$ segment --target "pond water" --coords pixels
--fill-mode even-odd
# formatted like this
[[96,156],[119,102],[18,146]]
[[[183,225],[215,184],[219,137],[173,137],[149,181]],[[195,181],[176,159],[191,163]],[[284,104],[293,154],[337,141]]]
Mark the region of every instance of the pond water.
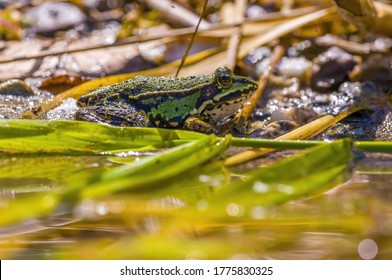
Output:
[[[226,179],[222,172],[199,176],[200,184],[189,187],[186,180],[192,181],[193,174],[187,174],[187,179],[179,178],[176,184],[164,191],[154,190],[149,193],[140,192],[111,195],[102,199],[84,199],[75,204],[63,201],[47,218],[28,219],[21,223],[0,228],[0,258],[5,259],[172,259],[351,259],[390,259],[392,254],[392,158],[389,154],[370,154],[357,158],[354,171],[344,183],[319,195],[293,200],[280,206],[262,207],[254,206],[250,218],[234,219],[192,219],[191,214],[181,215],[181,209],[191,202],[202,206],[203,198],[214,192],[214,187]],[[67,156],[37,157],[2,157],[0,161],[0,203],[4,204],[39,193],[52,192],[67,187],[67,178],[77,175],[81,178],[92,172],[100,172],[114,165],[113,158],[101,157],[71,157]]]

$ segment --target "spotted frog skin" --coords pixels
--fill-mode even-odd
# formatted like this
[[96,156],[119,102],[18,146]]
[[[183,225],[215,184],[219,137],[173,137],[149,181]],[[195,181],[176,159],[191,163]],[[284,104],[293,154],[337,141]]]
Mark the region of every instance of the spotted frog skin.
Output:
[[76,112],[75,119],[79,120],[102,123],[117,126],[154,127],[184,129],[207,133],[216,133],[221,131],[220,127],[232,116],[237,113],[243,104],[257,88],[257,83],[249,78],[234,75],[228,67],[220,67],[211,75],[192,76],[176,78],[172,77],[160,77],[138,76],[117,84],[100,88],[80,98],[78,102],[80,109]]

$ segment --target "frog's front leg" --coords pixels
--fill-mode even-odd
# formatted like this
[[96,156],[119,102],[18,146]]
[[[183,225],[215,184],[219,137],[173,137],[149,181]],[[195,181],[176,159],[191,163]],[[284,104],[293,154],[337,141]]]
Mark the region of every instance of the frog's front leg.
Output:
[[136,110],[135,108],[128,106],[119,106],[117,103],[117,106],[92,106],[81,108],[75,113],[75,119],[78,120],[118,126],[148,127],[150,122],[144,112]]
[[184,124],[184,129],[192,131],[195,131],[205,133],[209,133],[207,134],[213,133],[217,134],[219,131],[216,127],[196,117],[191,117],[187,119],[186,120]]

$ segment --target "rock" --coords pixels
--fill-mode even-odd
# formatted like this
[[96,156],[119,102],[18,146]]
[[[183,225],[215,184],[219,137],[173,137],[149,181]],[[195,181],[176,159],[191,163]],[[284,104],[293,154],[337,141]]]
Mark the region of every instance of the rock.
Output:
[[356,64],[354,57],[350,54],[337,47],[332,47],[314,59],[313,64],[313,72],[311,78],[311,83],[314,88],[322,92],[334,90],[338,88],[341,83],[348,80],[348,76],[349,72],[353,69]]
[[34,95],[34,92],[29,85],[22,81],[17,79],[12,79],[7,81],[0,84],[0,95],[4,95],[25,96],[30,96]]
[[33,27],[37,33],[48,33],[72,27],[82,23],[86,20],[85,14],[76,6],[69,3],[61,2],[56,2],[54,3],[48,2],[33,8],[27,11],[25,15],[25,22]]

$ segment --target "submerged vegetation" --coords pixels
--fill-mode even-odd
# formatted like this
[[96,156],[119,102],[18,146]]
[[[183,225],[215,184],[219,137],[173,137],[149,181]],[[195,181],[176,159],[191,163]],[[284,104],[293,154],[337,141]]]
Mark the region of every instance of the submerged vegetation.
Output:
[[[2,41],[0,58],[0,131],[0,259],[351,259],[390,259],[392,255],[392,232],[391,181],[392,171],[391,50],[392,10],[389,1],[337,1],[328,1],[254,1],[159,1],[170,5],[164,11],[152,1],[81,1],[14,3],[0,2],[5,7],[0,13],[0,36],[8,41]],[[224,128],[218,135],[154,127],[154,122],[146,122],[146,127],[117,127],[104,124],[76,121],[77,99],[101,86],[107,86],[139,75],[158,76],[187,76],[213,73],[219,66],[227,66],[242,76],[250,76],[259,81],[257,90],[236,114],[217,124]],[[162,93],[156,85],[158,94],[184,93],[185,89],[178,85]],[[31,52],[15,55],[13,50],[21,48],[29,41]],[[190,48],[186,48],[197,23],[201,23]],[[43,24],[39,16],[56,17],[55,22]],[[103,110],[112,99],[100,102],[98,110]],[[115,100],[117,105],[125,107],[132,103]],[[64,8],[72,15],[63,17]],[[173,105],[183,101],[173,98]]]
[[[229,135],[223,138],[187,131],[144,128],[119,128],[90,123],[70,121],[32,121],[2,120],[0,147],[2,151],[0,179],[4,187],[0,217],[3,258],[18,257],[12,248],[20,242],[28,244],[38,238],[52,258],[228,258],[238,255],[256,258],[263,257],[256,231],[274,231],[292,225],[295,229],[286,229],[297,234],[295,228],[307,225],[319,230],[337,230],[353,233],[368,226],[361,219],[367,219],[365,214],[355,212],[341,216],[334,212],[327,214],[309,213],[310,218],[300,209],[289,211],[280,205],[316,196],[346,181],[353,173],[353,151],[369,150],[369,144],[373,152],[391,152],[392,145],[385,142],[353,142],[346,138],[329,143],[318,141],[307,141],[303,142],[238,138]],[[299,150],[291,156],[278,160],[268,166],[254,166],[247,171],[224,166],[224,157],[234,146]],[[242,238],[253,240],[255,248],[246,243],[229,243],[234,234],[226,227],[237,227],[245,232]],[[55,247],[44,243],[48,232],[55,237]],[[37,258],[41,254],[28,250],[19,257]],[[83,239],[84,231],[91,232],[90,240]],[[75,240],[64,247],[60,240]],[[108,238],[119,239],[107,247]],[[309,201],[318,204],[321,200],[316,198]],[[101,231],[107,236],[103,239],[99,236]],[[282,242],[277,234],[275,242]],[[137,231],[130,234],[127,229]],[[73,237],[67,237],[70,232]]]

